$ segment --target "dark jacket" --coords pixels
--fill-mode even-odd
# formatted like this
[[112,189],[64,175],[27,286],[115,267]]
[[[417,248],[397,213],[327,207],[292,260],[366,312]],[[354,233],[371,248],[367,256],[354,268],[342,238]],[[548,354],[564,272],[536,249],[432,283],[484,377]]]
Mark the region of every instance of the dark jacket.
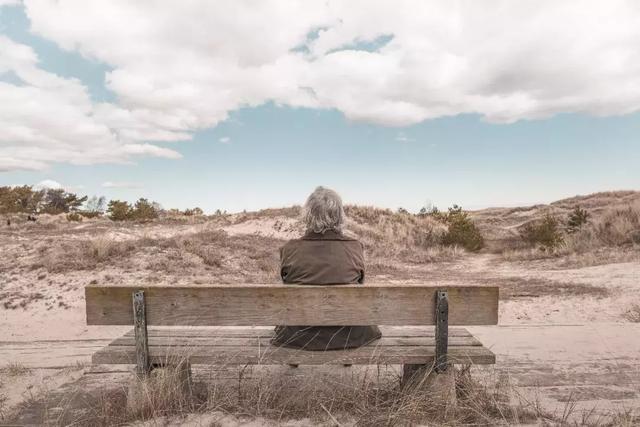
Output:
[[[308,233],[300,239],[291,240],[281,248],[281,277],[284,283],[307,285],[327,285],[357,283],[363,283],[365,274],[363,247],[360,242],[333,231],[328,231],[323,234]],[[319,351],[360,347],[382,337],[378,326],[277,326],[272,343],[277,345]]]

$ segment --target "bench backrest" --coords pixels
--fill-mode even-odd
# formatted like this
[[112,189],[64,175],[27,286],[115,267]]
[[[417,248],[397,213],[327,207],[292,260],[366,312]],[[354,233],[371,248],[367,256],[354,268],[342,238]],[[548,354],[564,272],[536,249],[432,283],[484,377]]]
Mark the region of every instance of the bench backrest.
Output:
[[454,286],[367,284],[362,285],[316,286],[274,285],[219,285],[187,286],[87,286],[85,290],[87,325],[132,325],[134,321],[132,305],[132,293],[140,290],[144,291],[147,324],[173,326],[247,326],[270,325],[320,325],[325,326],[348,325],[434,325],[435,294],[437,290],[448,290],[448,325],[495,325],[498,320],[498,288],[493,286]]

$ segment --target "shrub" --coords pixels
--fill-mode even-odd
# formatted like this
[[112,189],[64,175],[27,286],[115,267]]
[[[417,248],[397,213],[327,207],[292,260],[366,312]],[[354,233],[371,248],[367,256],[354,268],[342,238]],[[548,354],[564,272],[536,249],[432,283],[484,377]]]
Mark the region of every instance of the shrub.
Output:
[[480,231],[469,217],[467,212],[464,212],[461,207],[455,205],[448,209],[448,213],[444,215],[438,214],[448,225],[448,232],[443,236],[442,243],[446,245],[459,245],[470,251],[478,251],[484,247],[484,239]]
[[637,234],[640,229],[640,205],[636,204],[628,207],[609,210],[595,226],[595,231],[598,238],[603,244],[613,246],[619,246],[637,242]]
[[197,207],[196,207],[192,209],[186,209],[183,214],[186,216],[199,216],[203,215],[203,211],[201,208]]
[[72,212],[66,215],[66,217],[67,221],[80,222],[81,222],[83,218],[82,217],[78,212]]
[[37,212],[39,207],[41,204],[45,194],[45,190],[35,190],[30,186],[17,186],[13,187],[7,186],[0,187],[0,213],[27,213],[31,214]]
[[135,220],[142,221],[148,221],[154,219],[158,217],[158,210],[157,206],[153,203],[144,198],[140,198],[135,204],[133,208],[130,213],[131,218]]
[[554,249],[564,242],[558,219],[549,213],[547,213],[542,220],[535,222],[531,222],[525,225],[521,233],[521,236],[523,240],[533,245],[540,245],[546,249]]
[[35,190],[29,185],[12,187],[6,186],[0,187],[0,213],[25,213],[29,214],[40,213],[56,214],[73,212],[78,210],[87,200],[86,196],[81,197],[73,193],[67,192],[62,189],[47,189]]
[[582,209],[578,206],[576,206],[573,211],[569,214],[566,231],[570,234],[574,233],[580,230],[583,226],[587,224],[589,215],[586,210]]
[[101,212],[91,211],[78,211],[77,213],[83,217],[91,219],[92,218],[96,218],[102,215],[102,213]]
[[429,205],[421,208],[417,216],[420,217],[431,217],[439,221],[445,222],[446,213],[440,212],[436,205]]
[[114,221],[123,221],[131,218],[131,206],[128,202],[124,201],[116,200],[111,200],[108,205],[107,212],[110,219]]
[[75,194],[67,192],[62,189],[47,189],[44,194],[41,206],[39,207],[39,211],[43,213],[56,214],[65,213],[76,210],[84,204],[87,200],[87,196],[80,197]]

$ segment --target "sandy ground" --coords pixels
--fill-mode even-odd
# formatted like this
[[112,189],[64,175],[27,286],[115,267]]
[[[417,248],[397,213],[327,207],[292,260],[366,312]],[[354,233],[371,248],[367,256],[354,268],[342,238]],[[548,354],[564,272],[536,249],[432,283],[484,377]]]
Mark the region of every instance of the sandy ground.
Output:
[[[499,326],[469,328],[499,357],[494,370],[509,376],[527,398],[536,399],[553,411],[562,410],[568,400],[578,400],[578,408],[616,409],[622,407],[640,407],[640,326],[624,316],[640,301],[640,261],[564,269],[550,262],[506,261],[498,254],[462,254],[451,261],[418,265],[410,263],[395,265],[402,274],[379,274],[368,277],[371,282],[393,282],[453,284],[497,284],[501,290]],[[7,413],[44,392],[85,380],[92,353],[126,331],[126,327],[86,327],[84,310],[84,286],[92,282],[173,283],[178,280],[169,273],[162,275],[143,268],[132,270],[108,263],[95,270],[51,272],[28,267],[40,256],[30,235],[5,233],[2,237],[2,255],[14,259],[11,269],[6,262],[0,272],[1,291],[6,305],[0,305],[0,398],[5,396],[0,414]],[[200,223],[99,228],[101,236],[116,241],[167,238],[189,233],[223,229],[231,236],[258,235],[274,239],[289,239],[299,234],[299,226],[293,219],[284,217],[244,221],[236,224]],[[63,232],[64,238],[71,240],[97,236],[97,225],[88,223],[73,226]],[[47,246],[47,240],[39,238],[38,245]]]

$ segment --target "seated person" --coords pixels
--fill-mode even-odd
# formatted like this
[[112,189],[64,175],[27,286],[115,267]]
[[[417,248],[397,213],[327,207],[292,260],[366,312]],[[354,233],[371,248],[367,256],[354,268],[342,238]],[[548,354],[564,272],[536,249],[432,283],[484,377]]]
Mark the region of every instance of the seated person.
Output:
[[[283,283],[305,285],[363,284],[365,275],[363,246],[358,240],[344,235],[342,231],[345,220],[345,215],[340,197],[334,190],[318,187],[308,198],[304,207],[303,216],[306,228],[306,232],[302,238],[289,241],[280,249],[281,267],[281,276]],[[360,347],[380,338],[381,332],[377,326],[277,326],[272,343],[276,345],[316,351],[345,349]]]

